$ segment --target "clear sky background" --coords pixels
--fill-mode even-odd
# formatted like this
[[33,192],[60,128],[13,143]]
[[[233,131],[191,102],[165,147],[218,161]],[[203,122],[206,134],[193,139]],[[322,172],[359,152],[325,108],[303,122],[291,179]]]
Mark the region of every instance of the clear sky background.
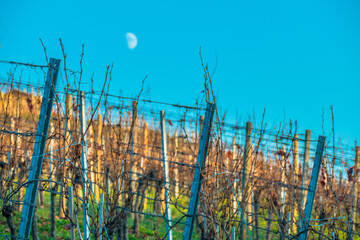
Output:
[[[315,134],[322,134],[322,113],[325,108],[325,132],[330,135],[331,125],[330,105],[334,105],[336,136],[351,144],[356,140],[360,141],[360,2],[343,0],[243,1],[81,1],[2,1],[0,7],[0,59],[44,64],[45,60],[39,37],[45,43],[49,57],[62,58],[58,37],[62,38],[68,57],[68,64],[71,69],[79,70],[79,56],[81,52],[81,45],[85,43],[84,80],[88,82],[93,72],[95,80],[94,88],[100,90],[105,74],[105,66],[114,63],[111,93],[117,94],[121,91],[128,96],[135,96],[140,89],[141,81],[147,74],[146,88],[151,88],[151,98],[155,100],[186,104],[192,104],[203,89],[203,74],[198,51],[201,45],[204,59],[212,69],[217,65],[217,69],[213,82],[222,109],[228,110],[228,122],[234,122],[237,115],[243,124],[254,113],[259,120],[265,107],[267,112],[266,120],[271,126],[285,120],[297,120],[301,131],[312,129]],[[125,35],[131,31],[138,37],[138,46],[132,50],[128,48]],[[0,63],[0,76],[5,77],[9,66]]]

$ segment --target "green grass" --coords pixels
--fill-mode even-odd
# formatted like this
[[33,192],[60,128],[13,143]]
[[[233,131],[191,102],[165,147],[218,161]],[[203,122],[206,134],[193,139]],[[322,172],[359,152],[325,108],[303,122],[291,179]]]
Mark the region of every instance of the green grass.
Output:
[[[129,240],[136,240],[147,239],[151,240],[160,239],[165,235],[166,231],[165,219],[144,215],[139,225],[139,234],[137,237],[132,233],[133,219],[130,214],[128,218],[129,236]],[[50,194],[45,192],[44,201],[45,201],[43,205],[38,207],[38,232],[40,239],[52,239],[50,236]],[[70,227],[68,219],[61,219],[56,216],[56,239],[70,239],[69,227]],[[5,236],[10,234],[5,218],[0,214],[0,238],[5,239]],[[182,236],[184,228],[184,224],[179,224],[173,228],[173,239],[182,239]],[[21,213],[15,210],[13,217],[17,232],[20,224]],[[174,221],[179,219],[184,215],[172,205],[172,216]],[[148,200],[145,212],[150,213],[152,212],[153,202]],[[266,222],[263,218],[259,217],[259,227],[266,228]],[[199,229],[196,227],[193,235],[193,239],[200,239],[199,235],[200,235]],[[189,205],[187,199],[179,199],[178,204],[185,206]],[[80,211],[78,216],[80,228],[80,231],[83,232],[82,226],[82,212]],[[259,230],[259,239],[265,239],[266,232],[260,229]],[[346,239],[346,233],[339,231],[340,239]],[[271,233],[270,239],[278,239],[278,234]],[[308,239],[318,239],[318,236],[311,234]],[[278,228],[277,224],[273,224],[273,230],[278,232]],[[254,240],[255,238],[255,228],[250,232]],[[148,192],[150,198],[154,197],[154,192]],[[78,236],[78,229],[75,230],[76,239],[80,239]],[[260,215],[267,216],[267,212],[265,211]],[[185,223],[185,218],[183,218],[181,222]],[[326,229],[324,233],[330,235]],[[58,203],[58,198],[56,198],[56,203]],[[104,216],[106,216],[106,211],[104,211]],[[275,221],[277,216],[273,216]],[[247,239],[250,239],[247,233]],[[116,234],[114,234],[115,238],[116,240]],[[57,212],[58,214],[58,207]]]
[[[132,233],[133,219],[130,214],[128,218],[129,235],[129,239],[138,240],[143,239],[147,239],[151,240],[156,239],[160,239],[166,234],[166,227],[164,219],[148,216],[144,216],[139,225],[139,236],[137,237]],[[38,207],[37,213],[38,227],[38,234],[41,239],[54,239],[50,237],[50,193],[44,193],[44,204]],[[69,221],[66,219],[62,219],[56,216],[56,239],[70,239],[69,226]],[[5,235],[11,235],[5,219],[0,213],[0,238],[5,238]],[[180,224],[173,228],[173,239],[182,239],[183,229],[184,231],[184,224]],[[14,222],[17,232],[20,224],[21,214],[22,213],[16,210],[13,215]],[[178,210],[172,207],[172,211],[173,221],[178,219],[183,215]],[[145,211],[150,213],[152,208],[152,201],[147,201],[147,206]],[[79,212],[78,218],[79,220],[80,231],[83,232],[82,227],[82,212]],[[193,239],[199,239],[198,233],[194,232]],[[75,231],[76,239],[81,239],[77,236],[78,232],[76,228]],[[181,204],[187,204],[186,201],[180,201]],[[59,201],[57,197],[56,199],[57,206]],[[0,206],[2,206],[2,202],[0,202]],[[184,222],[185,218],[181,221]],[[57,214],[59,209],[57,208]],[[116,233],[115,238],[116,240]]]
[[[49,201],[47,201],[42,205],[44,206],[39,206],[37,212],[38,216],[37,221],[38,219],[38,232],[40,239],[52,239],[54,238],[50,238],[50,210]],[[68,220],[64,219],[58,219],[60,218],[56,219],[56,224],[57,236],[60,236],[56,239],[70,239],[70,235],[68,230],[66,228],[67,223],[68,225]],[[10,235],[10,232],[6,222],[6,220],[1,214],[0,219],[0,234],[3,238],[4,235]],[[21,212],[17,211],[15,211],[13,217],[15,225],[17,232],[20,224],[21,215]],[[47,197],[46,200],[49,200],[49,197]]]

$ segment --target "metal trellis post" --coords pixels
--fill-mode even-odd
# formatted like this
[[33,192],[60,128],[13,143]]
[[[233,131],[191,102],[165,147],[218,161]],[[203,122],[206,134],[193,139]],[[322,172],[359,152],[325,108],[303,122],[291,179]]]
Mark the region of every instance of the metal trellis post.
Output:
[[18,239],[29,239],[30,232],[32,223],[35,206],[39,183],[39,179],[41,174],[43,159],[48,131],[51,117],[53,103],[55,92],[54,92],[56,85],[59,69],[60,64],[60,60],[51,58],[49,64],[49,69],[47,75],[42,101],[36,136],[34,149],[32,158],[27,187],[24,204],[19,231]]
[[311,215],[313,205],[316,192],[319,172],[320,171],[321,161],[323,154],[324,149],[325,141],[326,138],[323,136],[319,136],[314,162],[311,178],[308,190],[306,205],[305,204],[304,218],[301,219],[301,228],[299,232],[300,233],[301,233],[299,237],[300,240],[305,240],[307,239],[308,229],[310,225]]
[[[202,128],[203,130],[204,120],[204,115],[200,115],[199,118],[199,136],[201,136]],[[207,228],[206,221],[205,213],[203,212],[204,214],[202,218],[203,218],[203,223],[202,221],[203,227],[203,232],[205,233],[207,232]],[[205,210],[204,201],[204,197],[203,195],[201,200],[203,205],[203,211]]]
[[215,105],[210,103],[208,103],[206,108],[206,112],[202,131],[201,133],[199,149],[197,161],[195,167],[195,171],[192,186],[190,200],[188,209],[187,218],[185,224],[183,239],[186,240],[190,240],[192,236],[199,198],[199,194],[201,189],[201,183],[202,177],[201,173],[202,169],[205,165],[209,142],[212,122],[214,113]]
[[88,213],[88,209],[87,188],[88,179],[87,172],[87,154],[86,129],[86,125],[85,104],[85,94],[82,90],[80,98],[80,104],[81,110],[80,114],[81,126],[82,151],[82,156],[81,160],[82,168],[82,173],[83,195],[83,208],[84,228],[84,238],[85,240],[90,239],[89,218]]
[[173,239],[172,234],[172,222],[171,224],[172,219],[171,215],[170,194],[170,186],[169,169],[169,165],[167,153],[167,139],[166,130],[165,115],[165,111],[163,110],[161,111],[160,112],[160,118],[162,142],[162,150],[164,169],[165,185],[164,183],[165,191],[165,205],[166,205],[165,209],[165,213],[167,234],[167,238],[168,240],[172,240]]
[[236,231],[235,227],[231,227],[231,240],[235,240],[236,238]]

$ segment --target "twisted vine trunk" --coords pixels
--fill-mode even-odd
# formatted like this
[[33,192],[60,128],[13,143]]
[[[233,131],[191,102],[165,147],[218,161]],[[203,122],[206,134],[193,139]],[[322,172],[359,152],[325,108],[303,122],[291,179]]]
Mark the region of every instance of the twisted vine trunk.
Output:
[[141,192],[144,187],[144,178],[140,178],[142,179],[139,179],[138,184],[137,195],[134,207],[134,212],[135,210],[134,217],[134,222],[133,229],[135,236],[138,236],[139,234],[139,213],[136,212],[139,212],[140,205],[139,203],[140,199],[142,196]]
[[37,223],[37,206],[35,206],[33,218],[31,229],[31,233],[32,237],[33,240],[39,240],[38,232]]
[[[124,210],[123,209],[124,213],[123,216],[120,221],[121,231],[120,235],[121,235],[120,239],[123,240],[128,240],[128,224],[127,220],[129,213],[133,208],[132,203],[133,203],[133,199],[134,193],[133,195],[131,183],[129,183],[128,186],[128,196],[125,201]],[[125,194],[122,196],[124,197],[127,195]]]
[[[143,212],[145,208],[146,193],[148,186],[149,185],[145,184],[144,185],[141,192],[141,199],[138,209],[141,212]],[[139,217],[140,222],[143,218],[145,216],[141,214]]]
[[44,203],[44,196],[42,188],[42,184],[43,185],[40,181],[39,184],[38,193],[39,205],[41,205],[41,207]]
[[17,238],[16,233],[16,229],[13,220],[13,211],[14,209],[9,205],[7,205],[3,207],[2,211],[2,215],[6,218],[7,224],[10,230],[10,232],[11,240],[16,240]]
[[268,214],[266,228],[267,229],[266,236],[266,240],[270,240],[271,236],[272,228],[272,212],[270,208],[268,211]]
[[50,197],[50,235],[52,238],[56,238],[56,204],[55,200],[56,198],[56,194],[52,191],[56,191],[58,187],[59,186],[55,183],[54,187],[52,187]]
[[162,183],[163,183],[162,179],[158,179],[157,181],[156,179],[156,187],[154,200],[153,207],[153,212],[156,213],[160,213],[161,209],[161,193]]
[[259,236],[259,219],[258,215],[259,207],[258,203],[259,205],[258,197],[254,198],[255,202],[254,200],[254,206],[255,222],[255,226],[256,230],[255,228],[256,232],[255,230],[256,238],[257,240],[260,239]]

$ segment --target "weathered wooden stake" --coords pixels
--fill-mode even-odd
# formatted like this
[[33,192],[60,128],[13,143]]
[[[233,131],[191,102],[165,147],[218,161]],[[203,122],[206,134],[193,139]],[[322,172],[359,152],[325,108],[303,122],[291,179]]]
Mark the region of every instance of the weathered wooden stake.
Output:
[[301,219],[300,224],[301,222],[301,227],[299,232],[300,234],[299,239],[302,240],[306,240],[307,238],[308,230],[310,225],[311,215],[313,205],[316,192],[317,185],[319,172],[324,149],[325,141],[326,138],[323,136],[319,136],[316,152],[314,162],[312,173],[308,190],[307,199],[304,214],[304,218]]
[[[137,124],[138,116],[137,118],[138,112],[138,102],[133,100],[132,105],[132,120],[133,126],[130,126],[131,133],[130,134],[130,157],[129,178],[129,183],[130,187],[129,192],[135,191],[137,176],[136,174],[137,170],[135,154],[136,153],[135,149],[135,145],[137,141]],[[132,211],[133,205],[133,203],[135,199],[136,198],[132,198],[130,206]],[[133,213],[132,216],[134,215]]]
[[305,183],[308,179],[308,174],[309,168],[308,170],[309,158],[310,146],[311,134],[311,130],[306,130],[305,133],[305,141],[304,156],[302,168],[302,182],[301,187],[302,187],[301,191],[301,195],[300,199],[301,203],[300,206],[302,210],[305,206],[304,207],[306,196],[306,195],[304,191],[305,185]]
[[[107,205],[110,206],[111,198],[111,180],[109,174],[109,169],[107,169],[106,172],[106,191],[107,201]],[[109,211],[108,207],[104,207],[106,208],[106,216],[108,220],[109,217]]]
[[102,173],[101,175],[102,167],[102,161],[101,163],[103,153],[102,148],[102,136],[103,126],[102,115],[100,114],[98,114],[98,118],[97,135],[97,141],[98,147],[96,157],[97,155],[97,168],[96,166],[97,174],[95,188],[95,195],[98,202],[100,199],[100,189],[102,181]]
[[[145,121],[144,126],[144,157],[145,155],[144,163],[143,163],[145,167],[144,168],[143,172],[146,173],[145,168],[147,168],[148,164],[149,161],[148,161],[147,157],[150,157],[149,144],[150,146],[149,133],[148,125]],[[147,208],[147,203],[148,199],[145,197],[144,196],[142,207],[143,205],[143,210],[146,210]],[[146,187],[144,194],[145,195],[146,195],[148,191]],[[141,214],[140,219],[142,219],[143,215],[142,216]]]
[[[293,184],[296,185],[298,184],[298,179],[299,171],[298,167],[299,155],[299,150],[298,137],[297,133],[294,137],[293,157]],[[297,191],[294,187],[293,192],[293,204],[294,202],[293,208],[291,229],[293,233],[296,233],[297,231],[296,219],[298,218],[298,211],[297,194],[296,196]]]
[[[282,151],[283,155],[281,157],[281,180],[279,180],[283,183],[285,183],[286,179],[286,150],[285,145],[282,145]],[[281,186],[280,191],[280,200],[281,202],[280,215],[281,220],[284,216],[285,207],[285,203],[286,191],[284,186]]]
[[[280,239],[285,239],[286,229],[286,224],[285,208],[286,194],[286,190],[284,186],[281,186],[280,189],[280,199],[281,203],[280,210],[280,217],[279,221],[280,229]],[[280,162],[281,170],[280,168],[281,174],[281,178],[280,180],[282,183],[286,183],[286,150],[285,145],[282,145],[282,154],[280,157]]]
[[[251,211],[251,205],[248,204],[247,199],[252,197],[251,196],[251,190],[249,184],[249,174],[251,171],[251,139],[252,123],[247,121],[246,125],[246,129],[245,148],[243,159],[242,180],[241,195],[242,201],[244,204],[242,208],[241,210],[240,208],[241,214],[240,222],[241,220],[240,229],[240,236],[243,239],[247,238],[246,237],[245,225],[246,225],[248,221],[248,216],[247,212]],[[250,202],[251,204],[251,199]]]
[[90,188],[92,192],[95,192],[95,196],[96,198],[95,182],[96,184],[95,170],[95,166],[94,159],[95,155],[94,142],[95,142],[94,135],[94,127],[92,122],[91,121],[89,128],[89,142],[88,157],[89,155],[91,160],[90,163]]
[[[257,214],[257,209],[255,205],[256,204],[254,196],[254,190],[255,186],[253,182],[253,179],[251,179],[251,186],[252,186],[250,190],[251,191],[250,196],[251,196],[250,211],[251,209],[250,216],[250,221],[253,226],[255,222],[255,234],[258,233],[258,221],[255,219],[258,217]],[[252,225],[251,227],[251,231],[253,229]],[[254,235],[253,231],[252,234],[253,235]]]
[[351,230],[349,236],[351,240],[353,238],[353,234],[351,233],[355,232],[356,228],[356,224],[357,206],[357,197],[358,179],[359,175],[358,173],[360,161],[360,146],[356,146],[355,149],[355,158],[354,173],[353,186],[352,205],[350,220]]
[[[237,184],[237,180],[234,180],[233,188],[234,188],[233,198],[232,201],[233,213],[237,213],[238,195]],[[236,153],[236,136],[233,136],[232,149],[232,166],[229,168],[234,169],[235,169],[236,165],[237,154]]]
[[[175,198],[177,199],[179,195],[179,181],[178,174],[179,166],[176,164],[174,164],[174,172],[175,190]],[[178,162],[178,155],[179,145],[178,136],[177,132],[175,132],[174,137],[174,161],[177,162]]]

